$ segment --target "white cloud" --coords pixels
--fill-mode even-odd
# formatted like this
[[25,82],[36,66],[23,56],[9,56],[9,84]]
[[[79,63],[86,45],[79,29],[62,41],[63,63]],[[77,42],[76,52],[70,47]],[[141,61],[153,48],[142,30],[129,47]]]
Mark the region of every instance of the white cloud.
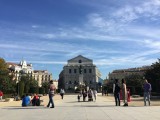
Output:
[[39,26],[37,25],[33,25],[30,27],[35,28],[39,28]]
[[152,40],[144,40],[143,42],[145,46],[156,50],[159,50],[160,53],[160,41]]
[[56,35],[51,33],[48,33],[43,35],[42,33],[43,37],[45,38],[50,39],[56,38]]
[[157,16],[160,17],[160,1],[158,0],[148,0],[150,1],[145,1],[141,4],[136,6],[127,5],[123,8],[122,8],[115,13],[115,17],[119,18],[121,21],[126,22],[131,22],[140,18],[145,17],[148,19],[149,19],[156,16],[157,18]]

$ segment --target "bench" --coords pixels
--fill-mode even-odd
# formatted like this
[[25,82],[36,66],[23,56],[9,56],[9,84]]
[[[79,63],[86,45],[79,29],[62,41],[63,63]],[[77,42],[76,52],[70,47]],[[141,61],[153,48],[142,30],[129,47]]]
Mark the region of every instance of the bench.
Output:
[[11,102],[15,100],[12,98],[5,98],[5,102]]

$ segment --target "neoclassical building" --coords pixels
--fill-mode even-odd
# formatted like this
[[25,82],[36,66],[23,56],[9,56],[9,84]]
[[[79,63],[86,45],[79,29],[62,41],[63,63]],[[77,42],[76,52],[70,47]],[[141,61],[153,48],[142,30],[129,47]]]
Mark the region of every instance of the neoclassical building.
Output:
[[21,60],[19,64],[15,63],[7,62],[9,68],[17,72],[23,71],[21,72],[25,73],[32,73],[33,71],[33,69],[32,64],[26,64],[28,63],[24,60],[22,60],[22,62]]
[[71,88],[72,89],[76,89],[76,87],[80,85],[89,86],[90,88],[94,88],[97,89],[97,84],[99,81],[100,76],[101,78],[101,74],[100,72],[96,66],[97,65],[94,65],[92,60],[82,56],[83,55],[80,55],[76,57],[69,60],[68,61],[67,65],[64,66],[62,71],[61,72],[59,76],[58,84],[59,88],[65,88],[66,90]]
[[8,66],[9,71],[10,69],[10,74],[13,74],[14,76],[13,80],[17,80],[15,81],[19,82],[21,75],[25,75],[26,74],[33,78],[38,82],[38,86],[41,87],[43,82],[50,82],[48,81],[52,80],[52,74],[50,73],[46,70],[34,70],[32,64],[26,64],[28,63],[24,60],[21,60],[19,64],[10,62],[7,62]]
[[35,80],[37,80],[38,84],[38,86],[40,86],[41,88],[42,84],[42,83],[46,82],[50,82],[48,81],[52,80],[52,74],[50,73],[46,70],[34,70],[33,75],[32,75]]
[[151,66],[144,66],[142,67],[133,68],[123,69],[115,70],[111,73],[109,73],[109,80],[110,82],[114,82],[115,79],[119,79],[119,80],[123,79],[128,76],[132,75],[137,74],[143,77],[145,72],[149,69],[151,69]]
[[10,71],[10,72],[14,73],[14,78],[12,79],[17,80],[18,80],[20,76],[20,74],[27,74],[32,75],[33,71],[33,69],[32,64],[26,64],[28,63],[24,60],[22,60],[22,62],[21,60],[19,64],[10,62],[7,62],[8,68]]

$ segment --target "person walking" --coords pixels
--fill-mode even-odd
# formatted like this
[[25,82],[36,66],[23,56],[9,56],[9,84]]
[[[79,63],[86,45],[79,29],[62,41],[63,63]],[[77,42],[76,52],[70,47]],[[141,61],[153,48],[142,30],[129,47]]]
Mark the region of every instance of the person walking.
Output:
[[84,103],[86,101],[87,93],[84,89],[82,92],[83,100]]
[[[53,108],[56,106],[54,106],[54,102],[53,98],[56,88],[54,84],[53,85],[53,80],[50,81],[49,92],[49,101],[47,107]],[[50,107],[50,103],[52,106]]]
[[120,87],[118,83],[118,79],[115,79],[115,82],[113,86],[113,92],[115,99],[116,106],[120,106]]
[[94,88],[93,93],[95,100],[96,102],[97,96],[97,89],[96,91]]
[[65,92],[63,88],[60,90],[61,99],[62,98],[63,100],[64,94]]
[[126,83],[124,79],[122,79],[122,98],[124,102],[124,105],[122,106],[128,106],[127,96],[127,92]]
[[91,88],[88,92],[88,101],[93,101],[93,92]]
[[148,83],[148,79],[147,81],[146,79],[143,87],[144,91],[144,106],[146,106],[146,103],[148,99],[148,104],[150,107],[150,96],[152,88],[150,83]]

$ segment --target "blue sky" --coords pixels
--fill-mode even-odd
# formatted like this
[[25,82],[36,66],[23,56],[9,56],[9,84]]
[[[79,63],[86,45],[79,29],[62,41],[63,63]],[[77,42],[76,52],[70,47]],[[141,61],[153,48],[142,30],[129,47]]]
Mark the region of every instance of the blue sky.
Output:
[[146,65],[150,65],[155,62],[160,58],[160,0],[108,0],[0,0],[0,56],[9,62],[18,62],[23,58],[29,63],[33,64],[34,69],[47,70],[53,73],[53,78],[57,80],[59,74],[68,60],[77,56],[82,55],[93,60],[94,64],[98,67],[102,74],[102,78],[105,79],[109,72],[116,69],[138,67]]

